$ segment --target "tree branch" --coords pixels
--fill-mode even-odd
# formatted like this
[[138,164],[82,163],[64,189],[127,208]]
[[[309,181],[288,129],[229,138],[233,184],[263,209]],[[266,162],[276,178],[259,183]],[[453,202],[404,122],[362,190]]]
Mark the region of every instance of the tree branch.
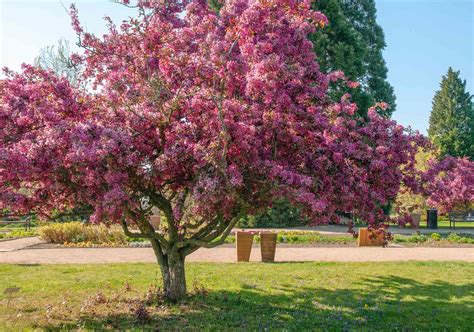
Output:
[[149,236],[140,232],[141,233],[134,233],[129,230],[125,220],[123,219],[125,218],[121,218],[120,222],[125,235],[131,238],[150,238]]
[[[199,239],[193,238],[177,243],[177,248],[184,248],[183,251],[184,254],[187,255],[195,250],[200,247],[207,248],[212,248],[223,244],[225,240],[235,225],[245,213],[243,210],[237,216],[232,219],[223,232],[220,230],[215,232],[212,236],[208,236],[203,239]],[[219,240],[215,242],[210,242],[218,237],[220,236]]]

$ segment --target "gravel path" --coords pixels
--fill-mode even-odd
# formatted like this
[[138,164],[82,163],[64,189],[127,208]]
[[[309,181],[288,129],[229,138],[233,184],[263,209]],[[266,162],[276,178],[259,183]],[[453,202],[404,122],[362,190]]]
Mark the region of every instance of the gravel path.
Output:
[[12,240],[8,240],[0,241],[0,252],[6,252],[23,249],[31,246],[43,243],[45,242],[41,240],[37,237],[22,237],[24,238],[20,238]]
[[[415,260],[422,261],[459,261],[474,262],[474,248],[397,248],[363,247],[315,248],[311,247],[301,248],[277,248],[276,261],[323,261],[348,262],[401,261]],[[5,252],[0,252],[0,263],[25,264],[62,264],[113,263],[140,262],[156,262],[153,252],[151,248],[70,248],[66,249],[28,249]],[[211,249],[201,249],[186,258],[188,262],[236,262],[236,249],[231,247],[219,247]],[[260,248],[253,248],[251,257],[251,261],[260,261]]]

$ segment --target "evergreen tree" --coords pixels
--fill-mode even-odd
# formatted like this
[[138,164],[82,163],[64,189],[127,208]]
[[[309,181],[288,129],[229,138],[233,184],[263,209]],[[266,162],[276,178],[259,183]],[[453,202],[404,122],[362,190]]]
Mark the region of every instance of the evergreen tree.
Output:
[[361,83],[360,88],[350,89],[341,83],[333,87],[333,97],[337,98],[349,91],[359,108],[359,114],[365,115],[369,107],[376,102],[385,101],[391,106],[382,115],[389,117],[395,109],[395,99],[393,87],[387,82],[387,68],[381,52],[386,46],[382,29],[376,22],[376,9],[374,0],[319,0],[314,2],[313,7],[326,15],[329,21],[329,25],[317,31],[311,38],[314,44],[315,51],[318,56],[318,61],[324,71],[342,70],[349,79]]
[[438,148],[441,155],[450,155],[456,157],[462,157],[466,156],[474,161],[474,106],[472,96],[466,89],[466,80],[462,81],[460,77],[460,72],[449,68],[447,74],[443,76],[440,85],[440,89],[435,94],[432,104],[432,109],[429,121],[429,126],[428,133],[431,140]]

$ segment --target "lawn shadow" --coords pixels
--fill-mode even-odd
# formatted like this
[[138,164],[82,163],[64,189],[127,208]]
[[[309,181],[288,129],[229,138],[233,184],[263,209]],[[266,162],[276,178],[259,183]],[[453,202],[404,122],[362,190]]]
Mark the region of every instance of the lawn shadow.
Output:
[[37,263],[19,263],[17,264],[13,264],[15,265],[23,267],[36,267],[41,265]]
[[415,280],[391,275],[365,278],[351,287],[333,290],[322,287],[308,287],[300,280],[301,286],[279,286],[272,289],[261,289],[257,286],[242,285],[239,291],[201,291],[179,305],[151,305],[146,308],[150,320],[144,323],[137,312],[101,315],[96,311],[81,316],[79,324],[63,324],[59,326],[37,326],[52,329],[63,328],[68,329],[80,326],[86,329],[145,329],[184,330],[188,329],[221,330],[235,329],[242,330],[334,330],[417,330],[429,328],[433,330],[470,330],[474,313],[472,298],[474,290],[474,283],[458,285],[442,281],[425,284]]

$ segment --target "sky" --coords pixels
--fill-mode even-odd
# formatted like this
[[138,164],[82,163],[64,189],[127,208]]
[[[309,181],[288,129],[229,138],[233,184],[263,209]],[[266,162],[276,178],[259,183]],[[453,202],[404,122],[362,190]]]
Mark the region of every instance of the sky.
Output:
[[[377,12],[377,20],[384,30],[387,47],[384,51],[384,57],[389,71],[388,80],[394,88],[397,100],[397,109],[393,116],[395,120],[405,126],[410,126],[426,134],[433,95],[438,88],[441,78],[447,71],[450,66],[461,72],[461,77],[467,80],[467,87],[472,95],[474,90],[474,0],[376,0]],[[59,39],[68,39],[73,50],[76,38],[64,7],[69,7],[70,0],[0,0],[0,68],[7,66],[14,70],[19,70],[21,63],[31,63],[43,47],[56,44]],[[135,13],[133,10],[106,0],[76,0],[80,19],[87,31],[100,34],[105,33],[105,24],[101,18],[108,15],[118,22]]]

